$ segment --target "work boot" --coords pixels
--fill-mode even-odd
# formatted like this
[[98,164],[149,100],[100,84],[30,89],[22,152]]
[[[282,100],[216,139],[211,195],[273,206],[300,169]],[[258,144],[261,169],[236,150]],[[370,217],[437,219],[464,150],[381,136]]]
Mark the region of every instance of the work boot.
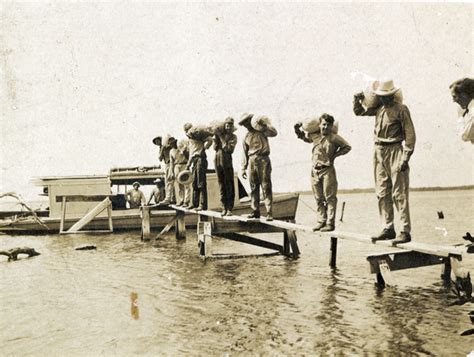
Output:
[[373,242],[376,241],[384,240],[388,240],[395,239],[396,235],[395,230],[392,228],[386,228],[382,230],[382,231],[379,235],[371,238]]
[[324,226],[325,228],[326,223],[327,222],[318,222],[316,226],[313,228],[313,232],[320,231]]
[[250,219],[256,218],[260,218],[260,212],[256,211],[254,211],[248,215],[247,214],[247,218],[252,218]]
[[221,216],[226,216],[227,215],[227,211],[225,208],[223,211],[222,209]]
[[410,233],[406,232],[400,232],[400,233],[397,237],[397,238],[392,241],[392,246],[395,246],[399,244],[407,243],[411,241],[411,237]]
[[273,217],[272,214],[267,214],[266,219],[268,221],[273,221]]
[[319,230],[322,232],[330,232],[335,230],[335,225],[330,223],[326,225]]
[[226,215],[227,216],[232,216],[233,214],[231,210],[227,210]]
[[194,209],[197,211],[201,211],[205,209],[202,208],[204,207],[200,205]]

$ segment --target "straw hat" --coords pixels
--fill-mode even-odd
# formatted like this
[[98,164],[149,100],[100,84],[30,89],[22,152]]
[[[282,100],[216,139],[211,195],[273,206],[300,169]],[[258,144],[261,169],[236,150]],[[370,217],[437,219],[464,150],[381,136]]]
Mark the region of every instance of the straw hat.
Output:
[[379,96],[388,96],[393,94],[399,90],[399,89],[400,88],[395,86],[393,80],[389,79],[385,79],[387,80],[380,80],[378,86],[374,89],[374,93]]
[[158,178],[154,180],[153,183],[158,184],[163,184],[164,182],[162,178]]
[[270,120],[267,116],[261,115],[259,116],[253,116],[251,120],[251,125],[255,130],[260,131],[264,128],[263,127],[259,122],[262,122],[266,124],[270,124]]
[[138,186],[139,188],[141,186],[139,182],[135,181],[134,183],[133,181],[132,187]]
[[178,183],[182,185],[188,185],[193,181],[193,177],[191,171],[187,170],[183,170],[178,174],[177,179]]
[[254,115],[250,113],[247,113],[243,114],[240,121],[239,120],[239,125],[243,125],[247,122],[251,120]]

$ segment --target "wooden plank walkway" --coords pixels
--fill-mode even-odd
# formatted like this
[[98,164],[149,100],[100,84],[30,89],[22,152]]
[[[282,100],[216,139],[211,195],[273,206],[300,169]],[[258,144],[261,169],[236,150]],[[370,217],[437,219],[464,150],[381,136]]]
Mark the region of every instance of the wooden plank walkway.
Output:
[[[308,233],[312,235],[320,236],[329,238],[334,237],[340,239],[354,241],[374,245],[394,248],[391,241],[379,241],[373,242],[370,235],[357,233],[340,231],[336,230],[331,232],[313,232],[313,227],[306,225],[278,220],[268,221],[264,218],[256,219],[250,219],[246,217],[237,215],[222,217],[219,212],[206,210],[200,211],[191,210],[175,206],[169,206],[176,210],[191,214],[200,215],[231,222],[239,222],[252,224],[259,223],[271,227],[275,227],[284,230],[289,230]],[[402,250],[414,251],[443,257],[460,256],[467,252],[467,246],[442,245],[412,241],[412,242],[397,245],[395,248]]]

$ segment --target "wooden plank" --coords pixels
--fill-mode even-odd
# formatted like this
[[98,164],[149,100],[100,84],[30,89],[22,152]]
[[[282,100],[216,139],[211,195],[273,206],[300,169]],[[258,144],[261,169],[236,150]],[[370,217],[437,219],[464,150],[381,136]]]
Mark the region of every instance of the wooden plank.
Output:
[[291,249],[292,252],[291,255],[294,258],[298,258],[300,254],[299,248],[297,242],[296,232],[293,230],[286,230],[285,233],[287,234]]
[[379,261],[379,270],[382,277],[383,277],[384,285],[391,286],[395,286],[396,284],[395,279],[391,273],[391,269],[387,262],[387,261],[383,259]]
[[63,198],[67,198],[68,202],[98,202],[102,201],[106,198],[107,198],[114,195],[111,194],[107,195],[103,194],[104,195],[57,195],[56,198],[56,202],[61,202]]
[[271,257],[275,256],[280,255],[280,252],[270,252],[272,253],[252,254],[214,254],[210,256],[207,256],[206,259],[216,260],[231,259],[253,258],[267,257]]
[[149,241],[151,237],[150,216],[150,212],[149,207],[145,206],[142,206],[141,209],[141,224],[142,222],[141,239],[144,241]]
[[67,201],[66,197],[63,197],[61,202],[61,213],[60,228],[59,232],[61,235],[64,231],[64,224],[66,216],[66,199]]
[[108,219],[108,223],[110,232],[113,232],[113,228],[112,211],[112,204],[111,204],[107,206]]
[[445,258],[439,256],[422,253],[415,251],[396,251],[394,252],[387,252],[368,256],[367,259],[371,265],[371,273],[378,273],[380,272],[377,267],[377,262],[384,261],[389,267],[391,271],[395,271],[404,269],[408,269],[427,266],[435,265],[444,263]]
[[110,198],[106,198],[90,211],[83,217],[71,227],[69,229],[66,233],[76,232],[89,223],[99,214],[111,204]]
[[177,216],[175,216],[162,230],[156,237],[157,238],[159,238],[168,232],[173,226],[174,228],[175,223],[177,219]]
[[186,237],[186,232],[185,217],[185,213],[181,211],[176,211],[175,233],[175,236],[177,240],[185,239]]
[[270,242],[253,237],[248,236],[236,233],[227,233],[217,234],[213,233],[213,235],[219,237],[248,244],[258,246],[264,248],[275,250],[283,253],[283,246],[272,242]]
[[282,232],[283,230],[279,228],[274,227],[265,225],[259,222],[248,223],[244,222],[237,221],[215,220],[213,230],[214,234],[221,233],[243,232],[256,233],[267,233]]
[[329,264],[331,268],[335,268],[336,267],[337,251],[337,238],[335,237],[331,237],[330,257],[330,261]]

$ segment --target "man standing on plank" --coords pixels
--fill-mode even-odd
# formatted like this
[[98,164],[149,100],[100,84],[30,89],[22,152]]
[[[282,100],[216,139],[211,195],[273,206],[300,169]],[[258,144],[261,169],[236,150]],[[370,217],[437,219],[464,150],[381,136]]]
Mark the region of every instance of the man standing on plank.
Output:
[[[406,243],[411,241],[411,226],[409,208],[409,160],[414,150],[416,138],[415,131],[408,107],[406,105],[394,102],[394,95],[398,90],[392,80],[382,80],[374,91],[380,101],[380,105],[373,108],[364,108],[361,102],[364,98],[364,93],[354,94],[353,109],[356,116],[375,116],[375,123],[374,138],[375,142],[374,155],[374,169],[375,183],[380,215],[383,225],[383,230],[378,236],[373,237],[373,241],[395,239],[392,244]],[[394,204],[400,216],[401,230],[397,239],[394,227]]]
[[273,220],[272,211],[272,192],[271,171],[270,148],[268,138],[277,136],[277,131],[270,123],[267,117],[262,116],[254,118],[254,114],[244,114],[238,124],[243,126],[248,130],[243,143],[242,178],[247,179],[247,168],[249,168],[249,178],[251,190],[251,203],[252,213],[247,217],[252,218],[260,218],[260,186],[262,186],[264,201],[266,207],[267,215],[266,219],[270,221]]
[[335,158],[346,154],[351,150],[351,146],[338,134],[333,133],[334,118],[330,115],[325,113],[319,119],[319,128],[320,134],[310,134],[308,137],[301,129],[302,124],[298,122],[295,126],[295,131],[298,137],[304,141],[313,143],[312,156],[312,172],[311,177],[313,193],[317,204],[318,222],[313,231],[329,232],[335,230],[335,221],[337,202],[337,189],[338,185],[334,163]]
[[215,168],[220,189],[220,196],[223,209],[222,216],[228,216],[232,215],[232,211],[234,204],[235,195],[234,184],[234,173],[232,157],[237,141],[237,136],[233,133],[235,130],[233,118],[229,117],[225,119],[222,130],[218,130],[214,135],[214,148],[216,152],[215,159]]

